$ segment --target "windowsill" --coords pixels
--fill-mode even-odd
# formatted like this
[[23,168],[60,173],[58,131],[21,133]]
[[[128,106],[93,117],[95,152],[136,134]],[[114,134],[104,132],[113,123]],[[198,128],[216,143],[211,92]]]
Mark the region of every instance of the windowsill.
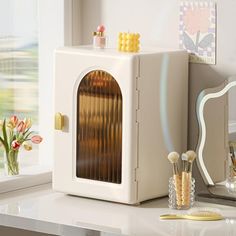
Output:
[[51,183],[52,179],[52,172],[51,167],[45,166],[41,166],[37,165],[37,166],[26,167],[21,169],[20,174],[16,176],[2,176],[0,179],[0,193],[3,193],[21,189],[31,187],[48,183]]

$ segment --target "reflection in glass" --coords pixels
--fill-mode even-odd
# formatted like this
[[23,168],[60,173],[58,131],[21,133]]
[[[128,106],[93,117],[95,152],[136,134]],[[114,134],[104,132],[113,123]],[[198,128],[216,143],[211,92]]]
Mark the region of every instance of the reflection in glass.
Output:
[[79,86],[77,96],[77,166],[76,173],[77,177],[101,181],[116,183],[121,183],[122,136],[122,95],[119,86],[114,78],[108,73],[100,70],[96,70],[89,73],[83,78]]
[[226,182],[226,186],[231,193],[235,192],[236,194],[236,153],[235,155],[236,147],[236,108],[235,104],[236,98],[236,87],[233,87],[229,90],[228,95],[228,150],[229,154],[226,163],[226,177],[227,175]]
[[204,118],[206,122],[206,139],[205,144],[203,149],[203,153],[204,161],[208,171],[211,178],[214,183],[219,183],[225,181],[225,162],[228,152],[226,137],[228,129],[227,130],[228,116],[227,111],[225,106],[227,103],[227,94],[213,99],[209,99],[206,103],[204,107]]

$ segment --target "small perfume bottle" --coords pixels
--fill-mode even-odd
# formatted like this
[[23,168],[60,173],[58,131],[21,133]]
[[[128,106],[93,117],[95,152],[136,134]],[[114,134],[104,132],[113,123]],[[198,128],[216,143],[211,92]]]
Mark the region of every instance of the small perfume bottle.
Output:
[[94,32],[93,35],[93,46],[94,48],[98,48],[102,49],[106,47],[106,36],[104,35],[105,27],[103,25],[99,25],[97,28],[97,32]]

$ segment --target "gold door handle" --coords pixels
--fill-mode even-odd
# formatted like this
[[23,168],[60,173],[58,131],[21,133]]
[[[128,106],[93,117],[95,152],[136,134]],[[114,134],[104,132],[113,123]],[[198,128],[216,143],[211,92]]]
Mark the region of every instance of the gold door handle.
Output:
[[60,113],[59,112],[55,114],[55,128],[54,126],[55,130],[62,130],[64,126],[64,116]]

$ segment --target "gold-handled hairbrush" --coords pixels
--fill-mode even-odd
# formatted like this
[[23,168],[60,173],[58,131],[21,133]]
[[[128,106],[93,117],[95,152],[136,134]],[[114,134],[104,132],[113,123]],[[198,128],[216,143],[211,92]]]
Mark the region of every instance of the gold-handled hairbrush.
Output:
[[212,221],[221,220],[225,218],[219,213],[212,211],[205,210],[201,210],[199,211],[194,212],[187,214],[170,214],[162,215],[161,214],[160,219],[164,220],[168,220],[185,219],[199,221]]

